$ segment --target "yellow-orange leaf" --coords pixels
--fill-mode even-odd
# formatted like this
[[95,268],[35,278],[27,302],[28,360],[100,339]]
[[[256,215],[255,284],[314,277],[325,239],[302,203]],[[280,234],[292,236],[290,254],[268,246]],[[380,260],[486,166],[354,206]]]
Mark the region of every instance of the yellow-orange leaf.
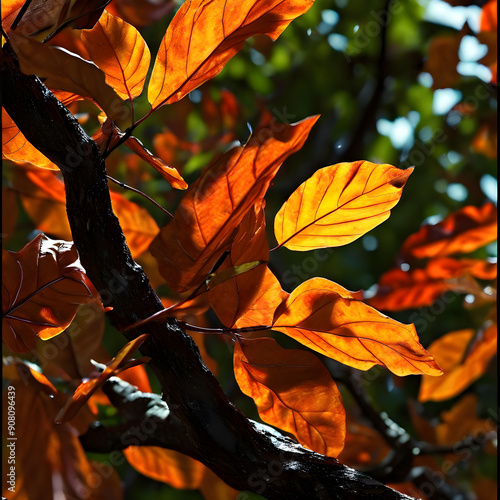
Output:
[[150,334],[143,334],[127,343],[107,365],[103,371],[95,378],[83,382],[78,386],[73,395],[59,412],[55,420],[56,423],[66,422],[75,417],[78,412],[92,395],[98,389],[111,377],[129,368],[148,362],[150,358],[146,357],[141,358],[127,362],[148,336]]
[[58,240],[51,240],[42,234],[40,234],[17,253],[3,250],[2,261],[2,310],[3,314],[2,331],[3,339],[11,350],[17,352],[25,352],[33,348],[37,338],[47,339],[59,334],[69,325],[75,316],[79,305],[97,300],[98,294],[80,264],[77,251],[72,243]]
[[241,340],[236,343],[234,353],[234,368],[236,379],[243,393],[254,399],[262,420],[293,434],[301,444],[321,454],[336,457],[342,450],[346,433],[345,412],[340,393],[326,368],[314,354],[301,350],[281,348],[275,340],[268,338],[261,338],[252,340]]
[[112,120],[118,122],[123,120],[124,103],[111,87],[106,84],[104,74],[96,65],[64,49],[43,44],[35,40],[23,37],[12,32],[9,36],[18,57],[20,68],[23,73],[30,75],[34,74],[44,79],[45,85],[50,88],[66,91],[94,100]]
[[278,124],[270,122],[257,129],[246,144],[232,149],[205,169],[197,180],[187,191],[171,222],[162,229],[150,248],[152,254],[158,259],[160,272],[167,282],[168,286],[177,291],[185,291],[198,285],[205,279],[224,252],[229,249],[238,226],[248,211],[255,205],[260,204],[270,183],[284,160],[290,155],[302,147],[313,125],[318,117],[314,116],[292,125]]
[[416,233],[407,238],[402,247],[402,258],[419,258],[445,256],[457,253],[469,253],[497,239],[497,214],[495,205],[491,202],[480,207],[466,206],[452,213],[440,222],[434,225],[425,225]]
[[5,110],[2,107],[2,156],[14,162],[27,162],[42,168],[53,170],[59,170],[59,168],[31,144],[20,131],[17,126]]
[[368,300],[369,304],[376,308],[391,311],[396,311],[426,306],[430,305],[445,292],[450,291],[458,293],[466,293],[481,294],[482,290],[472,277],[487,280],[496,278],[496,264],[478,259],[463,259],[459,260],[447,257],[431,259],[425,268],[406,271],[399,269],[393,269],[384,274],[379,281],[379,287],[376,294]]
[[219,73],[227,62],[242,48],[246,39],[257,34],[266,34],[275,41],[291,21],[308,10],[313,5],[313,0],[192,0],[183,4],[172,20],[163,39],[157,56],[148,90],[148,99],[154,108],[167,103],[176,102],[206,81]]
[[305,282],[293,291],[281,309],[277,311],[273,329],[284,333],[317,352],[359,369],[366,370],[376,365],[384,365],[398,376],[413,374],[441,375],[441,371],[430,354],[419,344],[414,325],[404,325],[384,315],[362,302],[355,299],[353,294],[339,285],[322,278],[314,278]]
[[303,251],[326,247],[336,247],[352,242],[386,220],[390,214],[390,209],[396,205],[402,195],[402,189],[413,169],[401,170],[386,164],[375,164],[365,161],[358,161],[350,163],[341,163],[320,169],[294,192],[277,213],[274,226],[275,234],[278,243],[292,250]]
[[150,62],[150,52],[144,40],[136,28],[120,19],[104,11],[98,22],[92,30],[82,32],[81,38],[92,60],[106,75],[106,83],[112,87],[122,99],[133,99],[141,94],[148,71]]
[[444,373],[439,379],[423,376],[418,399],[422,402],[429,401],[442,401],[453,397],[460,393],[485,372],[492,357],[496,354],[497,344],[497,327],[494,323],[478,336],[471,348],[470,344],[476,332],[470,329],[456,331],[446,334],[431,344],[427,350],[435,357]]

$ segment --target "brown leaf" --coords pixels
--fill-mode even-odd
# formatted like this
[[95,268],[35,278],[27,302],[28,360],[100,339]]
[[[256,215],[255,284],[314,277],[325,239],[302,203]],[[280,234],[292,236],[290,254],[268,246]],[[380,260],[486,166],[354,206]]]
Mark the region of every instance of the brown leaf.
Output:
[[324,455],[337,457],[344,447],[345,429],[345,412],[339,390],[326,368],[316,356],[306,351],[281,348],[277,342],[269,338],[250,340],[241,339],[236,342],[234,353],[234,368],[236,379],[243,393],[254,399],[262,420],[294,435],[302,445]]
[[292,292],[285,303],[277,312],[272,329],[286,334],[310,348],[326,356],[358,369],[366,370],[376,365],[384,365],[396,375],[421,374],[438,375],[442,373],[431,355],[419,344],[414,325],[405,325],[383,315],[363,302],[355,299],[352,293],[344,289],[339,285],[322,278],[314,278],[305,282]]
[[431,401],[442,401],[453,397],[460,393],[481,376],[485,372],[492,357],[496,354],[497,344],[497,326],[494,324],[489,327],[476,338],[471,346],[470,344],[476,333],[473,329],[460,330],[448,333],[436,340],[427,348],[436,359],[445,374],[439,379],[423,376],[418,398],[420,402]]
[[225,251],[229,249],[237,228],[248,211],[256,204],[261,203],[269,185],[284,160],[303,145],[317,117],[312,117],[292,125],[279,125],[273,122],[266,126],[257,129],[245,146],[233,148],[206,168],[195,183],[187,191],[171,222],[162,229],[150,248],[153,255],[158,259],[160,272],[165,278],[169,287],[177,291],[186,291],[197,286],[206,278]]
[[401,253],[403,258],[409,258],[442,257],[457,253],[469,253],[495,240],[497,236],[497,217],[496,208],[493,203],[488,203],[480,207],[466,206],[450,214],[442,221],[434,225],[425,225],[416,233],[407,238],[402,247]]
[[341,163],[320,169],[297,189],[284,204],[276,215],[274,226],[275,235],[279,245],[297,251],[305,251],[320,248],[345,245],[357,239],[387,219],[390,214],[390,209],[396,205],[402,195],[402,189],[413,169],[401,170],[386,164],[375,164],[365,161],[357,161],[350,163]]
[[106,75],[106,83],[112,87],[122,99],[133,99],[141,94],[148,71],[150,62],[150,51],[138,30],[121,19],[104,11],[98,22],[91,31],[82,31],[82,40],[92,60]]
[[80,264],[77,251],[72,243],[56,240],[51,240],[42,234],[40,234],[17,253],[3,250],[2,303],[3,316],[2,325],[3,339],[11,350],[18,352],[24,352],[33,348],[37,338],[47,339],[57,335],[69,326],[77,311],[79,305],[95,301],[98,295]]
[[461,42],[462,36],[458,34],[453,35],[446,35],[432,38],[428,51],[428,57],[423,70],[430,73],[433,79],[432,89],[455,88],[460,76],[457,71],[457,66],[459,62],[458,50]]
[[154,108],[177,101],[209,79],[218,74],[229,60],[242,48],[246,39],[257,34],[266,34],[275,41],[293,19],[306,12],[313,4],[313,0],[245,0],[241,1],[225,0],[193,0],[184,3],[173,18],[161,43],[154,67],[148,90],[148,100]]

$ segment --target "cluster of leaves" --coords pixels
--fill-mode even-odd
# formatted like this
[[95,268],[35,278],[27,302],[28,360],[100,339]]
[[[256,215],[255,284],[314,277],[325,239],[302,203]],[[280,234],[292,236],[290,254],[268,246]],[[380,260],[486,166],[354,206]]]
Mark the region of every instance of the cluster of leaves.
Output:
[[[251,36],[266,35],[275,41],[294,18],[310,10],[312,1],[185,2],[175,14],[161,42],[147,87],[148,111],[137,119],[150,66],[150,50],[137,28],[165,14],[173,5],[168,1],[141,19],[142,1],[133,9],[123,3],[77,2],[69,10],[66,3],[32,1],[20,17],[23,2],[5,2],[1,24],[25,74],[36,74],[90,131],[107,161],[108,173],[126,177],[126,181],[170,202],[177,199],[170,187],[186,191],[168,223],[159,228],[165,207],[147,210],[117,191],[110,191],[113,206],[131,250],[163,297],[166,310],[145,322],[176,316],[197,342],[207,364],[215,374],[218,367],[207,352],[203,334],[216,333],[234,345],[234,376],[240,390],[254,400],[260,419],[294,436],[301,445],[356,466],[374,465],[387,447],[373,431],[346,413],[342,397],[323,357],[363,371],[380,364],[397,376],[423,374],[419,402],[447,400],[459,394],[484,373],[496,349],[496,327],[492,315],[496,266],[482,258],[452,258],[454,254],[474,252],[495,240],[496,215],[493,205],[468,206],[449,214],[441,223],[422,227],[402,244],[396,268],[381,276],[377,293],[369,298],[324,278],[311,278],[287,293],[270,263],[264,198],[284,161],[303,147],[318,117],[314,116],[293,124],[277,122],[262,106],[259,124],[244,145],[233,146],[243,109],[230,91],[221,92],[216,100],[207,92],[203,92],[202,115],[210,134],[199,142],[180,129],[178,113],[194,106],[183,97],[217,75]],[[73,430],[82,435],[92,421],[110,413],[110,402],[99,389],[113,374],[124,378],[146,393],[152,390],[141,359],[129,360],[144,338],[128,343],[111,359],[102,346],[105,310],[97,306],[99,294],[89,281],[72,244],[38,235],[17,252],[3,250],[3,339],[12,354],[22,354],[4,361],[6,375],[22,402],[17,415],[19,429],[27,429],[33,403],[39,406],[43,422],[33,433],[43,433],[47,459],[41,481],[29,483],[34,458],[24,449],[18,489],[35,497],[53,490],[52,476],[62,478],[64,493],[78,497],[86,490],[96,497],[122,498],[116,473],[100,470],[100,485],[89,484],[93,468],[104,467],[86,457]],[[358,240],[389,217],[413,169],[402,170],[381,162],[339,162],[316,170],[276,210],[273,233],[278,244],[271,253],[339,247]],[[64,186],[53,163],[28,142],[3,109],[3,156],[14,163],[8,169],[10,184],[3,189],[9,214],[3,241],[16,231],[16,196],[37,230],[56,238],[72,240],[65,212]],[[206,498],[234,498],[237,494],[200,463],[170,450],[132,445],[123,452],[130,465],[143,474],[178,488],[200,489]],[[431,343],[427,351],[420,345],[415,326],[394,320],[375,310],[399,311],[429,306],[448,292],[468,294],[483,317],[480,327],[449,332]],[[476,420],[461,433],[452,434],[453,425],[470,406],[468,395],[442,418],[444,422],[430,432],[415,409],[413,423],[427,442],[450,445],[483,426]],[[154,155],[132,134],[138,125],[179,101],[176,121],[164,111],[167,127],[153,137]],[[189,187],[173,164],[182,165],[185,158],[206,153],[213,158]],[[211,308],[221,326],[209,329],[205,313]],[[76,459],[63,461],[51,453],[57,448]],[[92,357],[101,361],[100,370],[89,362]],[[42,27],[38,15],[41,7],[46,15]],[[192,173],[186,164],[183,175]],[[380,448],[375,458],[374,442]]]

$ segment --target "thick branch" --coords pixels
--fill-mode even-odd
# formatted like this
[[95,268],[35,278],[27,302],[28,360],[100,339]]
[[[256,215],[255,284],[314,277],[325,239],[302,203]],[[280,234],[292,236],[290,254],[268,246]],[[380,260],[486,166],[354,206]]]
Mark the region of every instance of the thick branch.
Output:
[[[183,426],[184,436],[171,447],[203,462],[233,488],[253,491],[271,499],[373,499],[377,498],[392,499],[409,498],[340,463],[334,459],[311,452],[297,445],[287,438],[273,434],[264,427],[253,425],[228,401],[216,379],[203,363],[195,344],[172,318],[163,323],[152,323],[128,333],[129,338],[145,333],[151,334],[141,348],[142,353],[152,358],[151,364],[162,385],[163,395],[172,415]],[[74,241],[87,274],[101,294],[104,303],[114,309],[108,315],[114,326],[120,330],[163,309],[141,268],[132,259],[117,219],[112,212],[106,178],[105,164],[96,145],[69,112],[37,78],[21,74],[13,57],[2,48],[2,92],[3,106],[29,141],[61,169],[66,187],[67,211]]]

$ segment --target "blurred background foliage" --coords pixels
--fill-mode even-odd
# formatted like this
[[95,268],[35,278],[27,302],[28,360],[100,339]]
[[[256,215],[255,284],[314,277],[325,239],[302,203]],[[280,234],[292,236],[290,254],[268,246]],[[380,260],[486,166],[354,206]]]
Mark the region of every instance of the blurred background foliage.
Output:
[[[352,290],[370,290],[384,272],[395,266],[401,244],[425,222],[436,222],[465,205],[481,206],[488,201],[496,202],[496,84],[492,83],[492,44],[479,33],[482,1],[402,0],[317,0],[312,8],[288,27],[275,43],[264,37],[253,37],[216,78],[193,92],[186,99],[158,110],[133,133],[152,151],[180,171],[189,184],[194,181],[203,167],[235,141],[245,142],[266,108],[280,121],[294,122],[315,114],[321,115],[302,150],[290,157],[281,168],[265,198],[270,247],[276,246],[272,230],[274,216],[288,196],[319,168],[343,161],[364,160],[415,169],[388,221],[348,246],[323,251],[296,253],[283,248],[271,253],[270,265],[287,292],[314,275],[328,278]],[[408,408],[408,400],[416,400],[420,377],[397,379],[387,371],[374,369],[362,376],[374,406],[417,437]],[[478,328],[485,317],[464,306],[464,296],[459,296],[440,312],[408,310],[390,315],[405,323],[415,322],[415,314],[430,318],[418,333],[424,347],[447,332],[463,328]],[[142,169],[138,159],[127,151],[109,158],[109,173],[141,190],[173,212],[183,193],[174,191],[150,169]],[[250,418],[259,419],[253,402],[240,393],[232,372],[231,348],[217,336],[205,339],[209,354],[219,363],[218,377],[226,393]],[[125,464],[119,468],[127,498],[192,500],[202,498],[201,493],[180,491],[147,479]],[[478,395],[478,417],[492,417],[486,411],[497,406],[492,399],[496,393],[496,362],[491,363],[488,372],[467,390]],[[495,476],[495,458],[482,452],[471,461],[461,461],[458,477],[469,486],[477,475],[492,480]],[[154,57],[174,11],[140,29]],[[425,403],[425,415],[431,423],[458,401],[458,397],[446,401]],[[135,193],[125,192],[125,196],[148,209],[161,227],[169,221],[164,214]],[[15,251],[25,244],[30,225],[20,206],[21,230],[8,244]],[[103,340],[109,353],[117,352],[124,341],[109,327]],[[476,258],[496,258],[496,244],[492,244],[473,253]],[[143,116],[149,109],[145,94],[135,101],[136,116]],[[356,411],[351,395],[343,391],[347,412]],[[92,118],[84,125],[92,134],[98,128],[98,122]],[[204,324],[219,326],[216,316],[208,313]],[[84,116],[90,104],[78,103],[78,113]],[[154,389],[159,390],[154,377],[150,377]],[[163,297],[169,292],[160,287]]]

